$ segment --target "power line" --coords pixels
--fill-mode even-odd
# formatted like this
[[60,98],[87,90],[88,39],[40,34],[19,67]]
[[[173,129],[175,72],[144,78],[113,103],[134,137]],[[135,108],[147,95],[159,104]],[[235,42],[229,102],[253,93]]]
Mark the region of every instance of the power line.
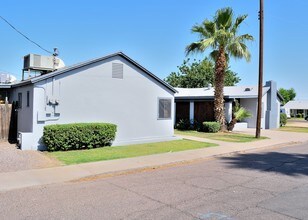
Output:
[[40,48],[46,52],[51,54],[53,53],[49,51],[41,46],[37,43],[32,40],[16,28],[7,20],[0,15],[0,18],[5,22],[14,30],[21,35],[26,39]]

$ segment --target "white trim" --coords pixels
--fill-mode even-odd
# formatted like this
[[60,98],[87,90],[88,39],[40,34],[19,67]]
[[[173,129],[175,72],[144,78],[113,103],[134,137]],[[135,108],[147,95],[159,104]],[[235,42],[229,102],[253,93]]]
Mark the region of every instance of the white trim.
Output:
[[194,101],[190,101],[189,114],[189,119],[192,124],[194,121]]

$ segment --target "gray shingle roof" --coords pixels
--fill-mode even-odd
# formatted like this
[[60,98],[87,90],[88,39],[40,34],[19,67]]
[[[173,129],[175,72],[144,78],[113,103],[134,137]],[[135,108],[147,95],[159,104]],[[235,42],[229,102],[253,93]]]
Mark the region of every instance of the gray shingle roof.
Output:
[[288,109],[308,109],[308,100],[299,100],[297,101],[290,101],[283,106],[283,108]]
[[[256,86],[226,86],[228,87],[224,87],[224,94],[225,98],[256,98],[258,95],[258,87]],[[174,88],[179,92],[175,94],[175,98],[181,99],[188,98],[186,99],[193,98],[213,98],[214,96],[214,88],[213,87],[209,88]],[[269,87],[263,87],[263,95],[271,88]]]

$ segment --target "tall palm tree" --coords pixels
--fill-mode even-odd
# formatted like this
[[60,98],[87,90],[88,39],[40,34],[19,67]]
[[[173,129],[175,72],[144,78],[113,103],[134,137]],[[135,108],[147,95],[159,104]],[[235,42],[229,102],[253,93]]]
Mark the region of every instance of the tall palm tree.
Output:
[[233,10],[229,7],[218,10],[212,21],[206,19],[202,24],[193,26],[191,32],[199,34],[199,40],[190,44],[186,48],[187,55],[194,52],[203,53],[207,48],[212,48],[210,55],[215,61],[215,73],[214,108],[215,118],[221,125],[221,131],[226,129],[225,123],[224,106],[224,96],[223,91],[224,85],[225,71],[228,65],[229,57],[240,58],[245,58],[247,62],[250,61],[250,53],[245,43],[253,40],[252,36],[248,34],[238,35],[239,27],[242,22],[247,18],[247,15],[242,15],[234,19]]

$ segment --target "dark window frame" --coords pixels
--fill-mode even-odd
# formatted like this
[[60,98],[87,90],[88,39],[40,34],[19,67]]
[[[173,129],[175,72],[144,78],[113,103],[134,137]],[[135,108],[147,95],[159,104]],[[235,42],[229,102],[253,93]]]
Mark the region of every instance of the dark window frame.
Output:
[[27,105],[25,106],[30,107],[30,91],[27,91],[27,104],[26,102]]
[[18,94],[18,108],[21,109],[22,107],[22,94],[20,91]]

